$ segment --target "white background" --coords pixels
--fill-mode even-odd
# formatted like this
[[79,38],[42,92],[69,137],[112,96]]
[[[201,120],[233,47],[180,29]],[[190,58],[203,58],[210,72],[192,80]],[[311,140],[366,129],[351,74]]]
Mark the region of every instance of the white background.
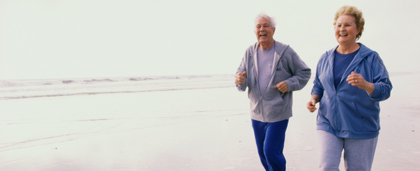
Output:
[[419,15],[420,1],[415,0],[347,1],[326,0],[320,1],[268,1],[240,0],[224,1],[220,0],[208,1],[185,0],[169,1],[107,0],[0,0],[0,79],[28,79],[141,76],[176,75],[221,74],[234,74],[247,47],[256,42],[253,27],[255,16],[262,12],[274,17],[277,23],[275,39],[290,45],[313,70],[321,54],[337,45],[332,25],[335,12],[343,5],[353,5],[362,10],[366,21],[365,30],[359,42],[378,52],[384,61],[390,73],[419,71],[417,65],[419,61],[418,53],[420,33]]

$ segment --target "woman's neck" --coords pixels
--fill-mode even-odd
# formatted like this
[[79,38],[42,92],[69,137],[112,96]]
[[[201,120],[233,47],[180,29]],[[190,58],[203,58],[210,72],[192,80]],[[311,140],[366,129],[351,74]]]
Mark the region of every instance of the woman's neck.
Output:
[[355,42],[355,43],[350,44],[352,45],[341,44],[339,45],[337,49],[336,49],[338,53],[343,54],[349,54],[353,52],[354,52],[360,48],[360,45],[359,44]]

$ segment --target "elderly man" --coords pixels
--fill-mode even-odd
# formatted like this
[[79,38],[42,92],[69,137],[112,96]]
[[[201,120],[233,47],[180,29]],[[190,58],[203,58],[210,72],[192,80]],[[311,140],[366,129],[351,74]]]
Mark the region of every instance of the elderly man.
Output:
[[288,124],[288,120],[292,115],[292,92],[303,88],[307,83],[311,75],[311,71],[290,46],[281,43],[274,40],[273,36],[275,32],[275,23],[271,17],[265,14],[259,14],[255,21],[255,32],[258,42],[248,48],[237,71],[236,78],[236,87],[241,91],[245,91],[248,87],[248,96],[250,100],[251,117],[257,146],[260,159],[265,169],[271,171],[282,171],[286,169],[286,160],[283,154],[283,150],[285,139],[285,133]]

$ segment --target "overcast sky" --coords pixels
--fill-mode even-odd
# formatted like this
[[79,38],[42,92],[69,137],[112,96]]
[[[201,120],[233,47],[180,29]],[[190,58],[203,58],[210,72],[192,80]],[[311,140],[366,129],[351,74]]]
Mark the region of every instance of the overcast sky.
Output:
[[255,16],[262,12],[274,17],[277,23],[274,39],[290,45],[313,70],[319,58],[325,51],[337,46],[332,25],[335,12],[343,5],[354,5],[363,11],[366,22],[365,29],[360,42],[378,52],[390,72],[407,72],[420,71],[418,66],[420,61],[417,51],[420,47],[419,18],[420,1],[410,0],[343,1],[333,0],[318,1],[244,0],[215,0],[209,1],[191,0],[163,1],[117,0],[0,0],[0,79],[34,79],[57,78],[114,77],[177,75],[234,74],[247,47],[256,42],[256,38],[253,32]]

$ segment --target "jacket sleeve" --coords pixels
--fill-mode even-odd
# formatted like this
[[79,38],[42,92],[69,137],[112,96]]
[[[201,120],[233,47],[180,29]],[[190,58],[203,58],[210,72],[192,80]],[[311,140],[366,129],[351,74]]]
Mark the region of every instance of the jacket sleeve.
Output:
[[315,76],[313,84],[314,84],[313,89],[312,87],[311,95],[318,95],[321,100],[322,97],[324,92],[324,88],[322,84],[319,79],[319,75],[321,70],[320,68],[322,65],[323,61],[325,61],[326,60],[322,60],[326,57],[326,54],[324,54],[319,61],[317,65],[316,73]]
[[[247,56],[249,56],[249,50],[247,50],[243,58],[242,59],[241,63],[236,72],[235,77],[237,73],[241,73],[245,71],[246,71],[248,76],[249,72],[247,70],[248,60]],[[236,78],[235,80],[235,84],[238,90],[241,91],[245,91],[247,87],[247,78],[246,78],[244,83],[242,84],[237,84],[236,82]]]
[[288,65],[291,72],[293,76],[286,80],[285,81],[288,87],[289,91],[293,91],[300,90],[306,85],[309,80],[311,76],[311,70],[291,48],[287,49],[292,51],[290,56],[288,60]]
[[373,83],[375,87],[375,88],[371,95],[372,100],[377,101],[382,101],[387,99],[391,96],[390,95],[392,89],[392,85],[390,79],[389,80],[389,75],[384,64],[382,60],[377,53],[374,53],[374,57],[372,61]]

